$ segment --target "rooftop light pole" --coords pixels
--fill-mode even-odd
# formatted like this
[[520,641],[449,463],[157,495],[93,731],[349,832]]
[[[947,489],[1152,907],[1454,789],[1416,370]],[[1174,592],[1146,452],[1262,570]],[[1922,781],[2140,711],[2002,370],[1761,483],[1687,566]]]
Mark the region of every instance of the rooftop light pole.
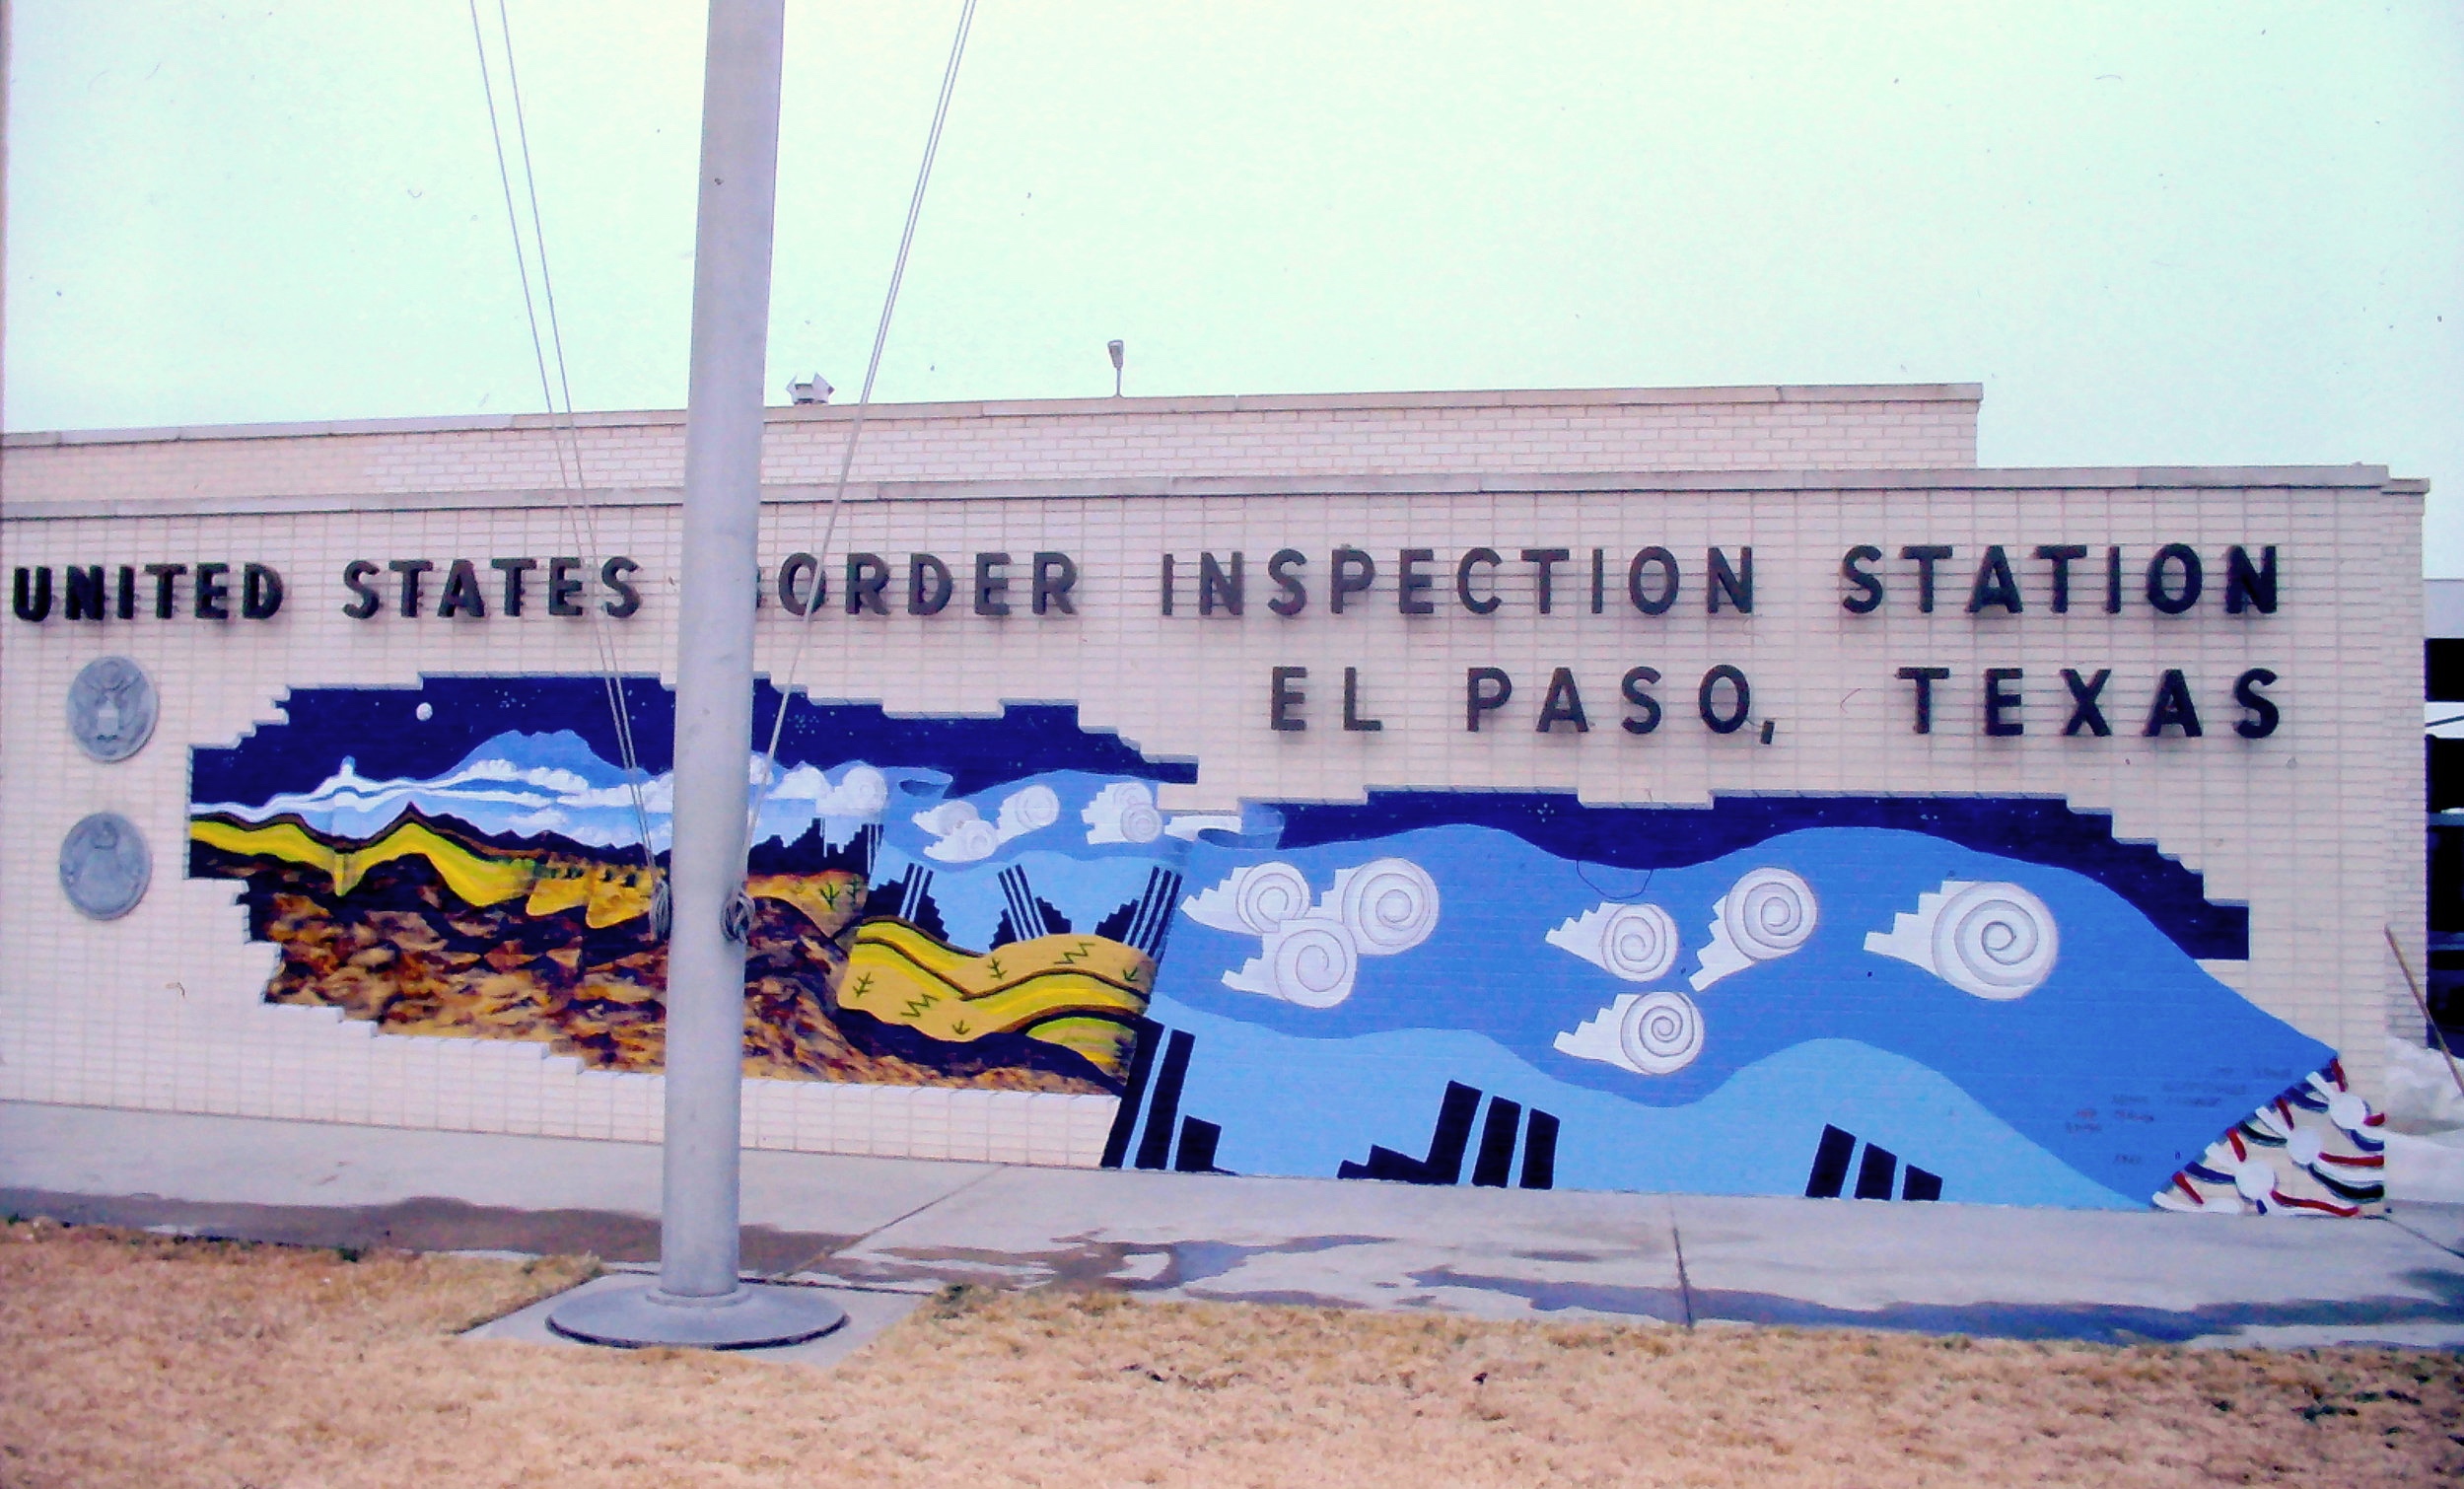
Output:
[[846,1321],[837,1307],[811,1289],[744,1284],[739,1278],[739,1156],[744,969],[752,907],[745,893],[753,631],[763,413],[785,0],[712,0],[709,13],[684,481],[667,1011],[665,1148],[661,1268],[657,1285],[580,1295],[552,1312],[549,1326],[567,1336],[602,1345],[744,1348],[809,1340]]

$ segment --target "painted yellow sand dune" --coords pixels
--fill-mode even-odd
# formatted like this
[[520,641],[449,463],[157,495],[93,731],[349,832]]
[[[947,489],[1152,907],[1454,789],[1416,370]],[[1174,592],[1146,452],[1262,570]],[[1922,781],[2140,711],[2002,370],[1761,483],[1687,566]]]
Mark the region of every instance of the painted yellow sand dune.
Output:
[[1136,948],[1093,935],[1058,935],[1018,942],[978,956],[960,951],[902,921],[866,922],[857,933],[838,998],[841,1005],[953,1043],[1001,1032],[1020,1032],[1073,1049],[1117,1077],[1126,1041],[1090,1026],[1102,1023],[1122,1031],[1145,1011],[1154,962]]
[[[330,839],[291,817],[254,825],[220,815],[199,815],[190,821],[192,839],[232,853],[274,858],[328,873],[335,894],[348,894],[375,866],[409,857],[423,858],[455,893],[472,907],[490,907],[522,896],[525,915],[543,916],[581,908],[591,929],[602,929],[648,914],[657,872],[640,864],[553,855],[505,855],[478,849],[417,817],[407,817],[367,843]],[[749,894],[793,905],[825,934],[834,934],[860,906],[863,890],[854,875],[833,871],[810,875],[753,875],[746,881]]]
[[423,857],[456,894],[474,907],[490,906],[529,892],[538,877],[540,860],[528,857],[498,857],[480,853],[416,818],[406,818],[367,844],[330,841],[293,819],[254,825],[218,816],[197,816],[190,821],[192,839],[234,853],[270,857],[322,870],[330,874],[335,894],[347,894],[372,868],[400,858]]

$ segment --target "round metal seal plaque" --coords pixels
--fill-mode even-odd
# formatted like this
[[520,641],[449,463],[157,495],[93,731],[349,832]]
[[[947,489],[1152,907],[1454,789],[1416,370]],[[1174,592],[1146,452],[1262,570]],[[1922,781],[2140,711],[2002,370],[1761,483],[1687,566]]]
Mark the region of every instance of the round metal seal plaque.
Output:
[[116,813],[91,814],[73,826],[62,842],[57,871],[62,889],[76,909],[95,919],[110,920],[128,913],[143,897],[150,884],[151,863],[148,847],[135,824]]
[[115,762],[133,755],[146,744],[157,722],[158,702],[154,686],[140,666],[126,657],[107,656],[87,664],[72,681],[68,693],[67,712],[70,731],[81,749],[96,761]]

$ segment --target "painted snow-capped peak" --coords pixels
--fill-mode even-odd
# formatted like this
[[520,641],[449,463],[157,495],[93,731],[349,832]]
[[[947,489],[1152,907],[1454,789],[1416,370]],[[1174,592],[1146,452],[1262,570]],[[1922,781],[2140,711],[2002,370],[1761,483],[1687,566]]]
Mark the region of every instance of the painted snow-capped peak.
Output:
[[[381,779],[363,776],[350,756],[312,791],[273,794],[260,803],[197,803],[192,810],[255,822],[292,815],[331,836],[364,838],[380,833],[410,811],[460,820],[489,835],[530,836],[549,832],[593,846],[631,846],[642,842],[645,824],[654,850],[669,847],[673,779],[669,773],[629,772],[604,760],[576,732],[503,733],[480,744],[453,767],[433,777]],[[827,772],[807,763],[788,768],[762,800],[758,837],[792,841],[819,822],[831,843],[842,842],[884,812],[892,792],[892,774],[859,761]],[[747,778],[758,792],[765,762],[747,752]],[[901,779],[921,772],[897,771]]]

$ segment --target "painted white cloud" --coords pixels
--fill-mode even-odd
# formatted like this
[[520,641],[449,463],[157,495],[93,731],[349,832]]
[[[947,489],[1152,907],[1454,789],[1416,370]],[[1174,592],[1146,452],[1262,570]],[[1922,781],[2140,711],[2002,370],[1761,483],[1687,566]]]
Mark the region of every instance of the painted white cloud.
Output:
[[1439,918],[1439,892],[1433,878],[1417,864],[1398,858],[1384,858],[1338,872],[1321,911],[1332,908],[1357,940],[1364,955],[1395,955],[1418,947],[1433,933]]
[[1674,919],[1659,905],[1632,903],[1604,903],[1582,915],[1565,921],[1545,935],[1546,942],[1598,966],[1625,981],[1649,982],[1668,973],[1682,946]]
[[976,816],[953,824],[935,841],[925,847],[925,853],[936,860],[953,863],[975,862],[989,857],[999,849],[1001,840],[994,825]]
[[1601,1062],[1643,1075],[1666,1075],[1687,1067],[1699,1056],[1705,1039],[1701,1011],[1685,994],[1670,989],[1656,992],[1619,995],[1610,1005],[1571,1031],[1557,1034],[1552,1047],[1572,1057]]
[[452,782],[500,781],[532,786],[544,791],[568,795],[589,790],[590,782],[573,771],[550,766],[526,767],[509,760],[498,758],[483,758],[469,762],[465,768],[445,780]]
[[969,863],[988,858],[1013,839],[1057,823],[1061,813],[1057,794],[1050,788],[1039,784],[1023,788],[1002,801],[996,820],[986,821],[971,802],[949,801],[913,815],[913,823],[937,839],[923,849],[927,856],[946,863]]
[[1183,911],[1199,923],[1221,930],[1263,937],[1269,935],[1285,921],[1309,912],[1314,897],[1304,875],[1295,866],[1278,860],[1237,868],[1224,882],[1184,901]]
[[[361,775],[350,758],[312,791],[277,794],[260,803],[197,803],[194,809],[257,822],[290,814],[324,831],[357,838],[378,835],[410,811],[457,818],[490,833],[556,834],[592,846],[632,846],[647,836],[655,851],[668,848],[673,790],[671,774],[626,776],[618,767],[597,757],[576,735],[508,733],[490,740],[451,770],[430,778],[374,779]],[[819,823],[827,840],[838,844],[885,811],[891,792],[891,775],[869,764],[845,766],[836,782],[811,764],[789,768],[761,802],[758,836],[790,842]],[[765,770],[761,755],[747,751],[746,780],[757,790]]]
[[1192,919],[1216,929],[1261,938],[1261,954],[1223,975],[1225,986],[1312,1008],[1333,1007],[1350,996],[1362,957],[1398,955],[1424,944],[1440,921],[1439,887],[1425,870],[1406,860],[1386,857],[1338,872],[1329,890],[1313,904],[1307,879],[1298,867],[1278,860],[1242,867],[1219,884],[1184,900],[1181,910]]
[[1262,955],[1224,974],[1225,985],[1308,1008],[1325,1009],[1344,1002],[1353,990],[1362,950],[1353,934],[1339,919],[1313,912],[1284,921],[1263,939]]
[[1171,817],[1164,829],[1165,834],[1177,839],[1194,841],[1201,832],[1217,830],[1238,834],[1242,829],[1242,820],[1237,815],[1216,814],[1187,814]]
[[975,806],[963,800],[945,802],[913,815],[913,823],[936,839],[923,849],[928,856],[944,862],[971,862],[990,856],[1000,845],[993,825],[983,821]]
[[1697,993],[1729,975],[1753,965],[1794,954],[1809,941],[1818,923],[1818,905],[1811,886],[1800,877],[1784,868],[1761,868],[1747,871],[1715,905],[1711,944],[1701,953],[1699,968],[1688,981]]
[[1002,842],[1053,825],[1060,819],[1061,810],[1057,793],[1050,786],[1035,784],[1023,788],[1005,799],[999,808],[997,823]]
[[[629,812],[635,803],[635,787],[620,785],[590,788],[563,798],[558,805],[563,808],[579,810],[620,808]],[[672,811],[672,775],[662,774],[641,783],[638,789],[643,810],[650,815],[665,816]]]
[[880,816],[889,801],[887,776],[874,767],[862,764],[849,767],[838,783],[832,784],[823,771],[810,765],[799,765],[786,772],[768,795],[771,802],[803,804],[816,817],[868,820]]
[[[643,836],[634,804],[634,788],[611,766],[596,781],[571,767],[483,753],[434,778],[372,779],[361,775],[349,758],[313,791],[274,794],[261,803],[197,803],[193,811],[222,813],[243,820],[261,821],[287,814],[339,836],[367,837],[379,834],[411,811],[461,819],[490,832],[556,833],[590,845],[632,844]],[[653,844],[663,848],[669,783],[664,776],[640,782],[642,815],[652,817]],[[486,746],[518,751],[533,745],[533,740],[512,735]]]
[[1993,1001],[2013,1001],[2040,987],[2056,967],[2060,950],[2058,923],[2049,907],[2031,891],[2013,883],[1944,880],[1939,888],[1920,895],[1916,911],[1896,914],[1891,932],[1868,932],[1864,943],[1865,951],[1909,962],[1977,997]]
[[1120,781],[1106,785],[1082,812],[1081,818],[1088,826],[1087,843],[1093,845],[1152,842],[1163,834],[1164,825],[1148,786],[1144,782]]

